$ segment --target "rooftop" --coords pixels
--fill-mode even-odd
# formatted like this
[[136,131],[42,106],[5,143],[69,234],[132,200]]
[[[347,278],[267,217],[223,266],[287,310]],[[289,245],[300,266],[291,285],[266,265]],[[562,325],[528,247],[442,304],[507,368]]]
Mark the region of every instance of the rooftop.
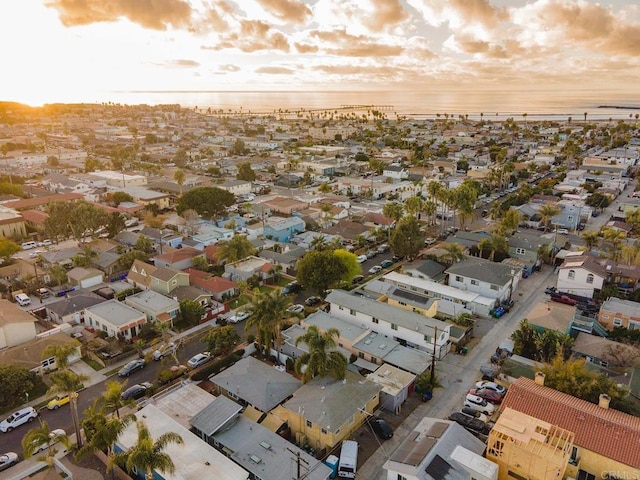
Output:
[[91,306],[86,309],[87,312],[91,312],[117,326],[122,326],[145,317],[145,315],[139,311],[129,306],[114,299]]

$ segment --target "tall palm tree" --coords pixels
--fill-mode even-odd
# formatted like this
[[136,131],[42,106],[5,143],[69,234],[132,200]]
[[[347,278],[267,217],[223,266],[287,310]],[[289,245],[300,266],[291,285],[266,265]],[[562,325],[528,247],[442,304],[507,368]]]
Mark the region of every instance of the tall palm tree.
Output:
[[57,443],[61,443],[67,450],[70,445],[68,436],[55,433],[50,429],[48,423],[44,420],[40,420],[40,425],[29,430],[22,440],[22,447],[25,458],[30,458],[39,451],[42,446],[46,445],[47,454],[37,458],[40,460],[45,461],[52,467],[53,461],[56,450],[53,446]]
[[544,205],[538,210],[538,214],[541,216],[541,220],[545,228],[544,230],[545,232],[548,230],[549,224],[552,218],[560,213],[560,209],[554,205]]
[[310,247],[311,249],[319,251],[324,250],[327,248],[327,243],[326,238],[325,236],[320,234],[313,237],[312,241],[310,243]]
[[87,440],[87,442],[75,455],[77,459],[81,460],[99,451],[106,452],[107,458],[106,470],[113,475],[113,470],[116,465],[115,463],[116,453],[113,446],[127,426],[137,419],[132,413],[121,418],[112,416],[106,417],[103,411],[104,420],[100,423],[98,427]]
[[174,179],[179,186],[180,190],[180,194],[182,197],[183,190],[183,186],[185,179],[185,174],[183,170],[179,169],[175,171],[174,175]]
[[117,418],[120,418],[120,409],[132,403],[122,399],[122,394],[125,390],[126,382],[110,381],[105,382],[105,390],[102,394],[101,399],[104,406],[108,411],[115,411]]
[[216,256],[219,262],[225,261],[228,263],[232,263],[245,258],[250,255],[254,254],[256,250],[247,238],[242,235],[235,235],[232,239],[226,242],[221,242],[218,246],[216,253]]
[[131,447],[128,451],[116,453],[113,458],[117,464],[123,464],[129,473],[135,469],[145,472],[145,480],[153,480],[155,471],[171,474],[175,473],[175,465],[170,455],[164,451],[168,445],[173,443],[183,445],[184,441],[180,435],[174,432],[168,432],[163,434],[154,441],[146,425],[141,419],[136,422],[138,434],[137,443]]
[[77,391],[82,387],[82,383],[90,379],[85,375],[80,375],[70,370],[62,370],[54,372],[50,376],[50,380],[52,381],[52,385],[49,390],[49,393],[64,395],[68,395],[70,400],[70,409],[78,447],[82,447],[82,433],[79,427],[78,400],[78,395]]
[[404,210],[410,215],[417,217],[422,208],[424,202],[422,198],[416,195],[407,198],[404,203]]
[[296,346],[304,342],[308,348],[308,352],[303,354],[296,359],[295,364],[295,369],[298,374],[302,374],[303,382],[307,382],[317,376],[325,376],[329,374],[337,379],[341,379],[345,378],[348,362],[347,358],[341,353],[335,349],[337,345],[336,340],[341,335],[338,329],[330,328],[322,334],[317,326],[311,325],[305,334],[296,339]]
[[453,264],[464,259],[466,256],[461,246],[457,243],[453,243],[445,246],[444,248],[447,252],[446,256],[448,263]]
[[505,212],[505,213],[501,221],[501,225],[503,226],[505,230],[510,231],[513,233],[517,230],[520,223],[522,216],[518,210],[510,209]]
[[589,231],[582,233],[581,237],[584,242],[586,247],[589,252],[595,247],[599,246],[600,238],[597,232],[593,231]]
[[55,345],[52,344],[47,346],[43,352],[42,357],[44,359],[53,357],[56,363],[56,367],[61,370],[64,370],[68,368],[69,358],[76,350],[76,346],[71,344]]
[[603,237],[603,243],[607,243],[609,256],[613,260],[619,260],[621,253],[621,248],[622,243],[626,238],[626,233],[610,228],[606,227],[601,230]]
[[491,239],[489,238],[484,238],[478,243],[479,255],[482,258],[484,258],[484,252],[486,251],[490,251],[492,247]]
[[252,315],[246,322],[245,329],[256,327],[258,331],[258,341],[260,346],[268,353],[271,347],[275,347],[275,343],[279,341],[283,319],[287,314],[286,310],[291,303],[291,299],[287,295],[282,295],[277,291],[266,293],[260,293],[255,296],[251,304]]
[[498,252],[506,252],[508,249],[508,244],[506,238],[502,235],[496,232],[494,232],[491,237],[491,252],[489,260],[494,261],[495,255]]
[[383,207],[383,215],[388,218],[394,219],[396,223],[402,218],[403,214],[403,210],[404,208],[402,204],[398,203],[386,203]]

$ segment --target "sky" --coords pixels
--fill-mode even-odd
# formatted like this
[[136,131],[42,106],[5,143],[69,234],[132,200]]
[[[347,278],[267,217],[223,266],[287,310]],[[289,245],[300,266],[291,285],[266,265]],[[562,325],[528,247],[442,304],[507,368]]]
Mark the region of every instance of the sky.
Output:
[[599,3],[587,0],[135,0],[4,0],[0,2],[2,76],[0,98],[32,104],[72,101],[91,101],[97,92],[126,91],[377,90],[436,88],[520,89],[525,88],[640,89],[640,2],[615,0]]

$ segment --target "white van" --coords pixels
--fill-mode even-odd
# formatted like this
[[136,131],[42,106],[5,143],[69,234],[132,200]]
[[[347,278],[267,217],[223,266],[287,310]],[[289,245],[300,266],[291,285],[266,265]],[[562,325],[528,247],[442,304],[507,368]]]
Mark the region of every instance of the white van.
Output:
[[37,243],[34,241],[30,241],[26,242],[22,242],[21,246],[23,250],[27,250],[32,249],[37,247]]
[[357,468],[358,448],[358,444],[356,441],[348,440],[344,440],[342,443],[338,469],[338,477],[343,478],[355,478]]
[[23,293],[20,293],[15,295],[15,299],[17,303],[21,306],[25,306],[30,304],[32,302],[31,301],[30,297]]

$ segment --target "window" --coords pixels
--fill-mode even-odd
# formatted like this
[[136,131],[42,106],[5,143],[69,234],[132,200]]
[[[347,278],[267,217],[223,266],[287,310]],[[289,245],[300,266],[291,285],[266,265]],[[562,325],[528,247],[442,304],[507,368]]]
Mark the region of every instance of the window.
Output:
[[490,286],[491,290],[495,290],[495,291],[499,290],[499,287],[496,285],[491,284],[493,285]]
[[576,480],[595,480],[596,476],[584,470],[580,469],[576,478]]
[[571,280],[575,279],[575,271],[573,270],[569,270],[568,273],[568,279],[572,279]]
[[613,325],[618,327],[623,326],[623,322],[622,319],[618,318],[614,318],[613,323]]
[[374,324],[378,324],[379,322],[380,321],[376,318],[374,317],[373,316],[372,321]]
[[471,285],[477,286],[479,285],[479,281],[477,280],[471,279],[471,282],[470,280]]
[[407,480],[407,477],[402,476],[404,475],[397,474],[397,479],[395,480]]
[[459,282],[463,282],[463,277],[461,276],[457,276],[456,274],[455,279],[455,281]]
[[364,354],[363,352],[359,352],[358,354],[359,358],[364,359]]
[[432,338],[430,336],[426,335],[424,335],[424,340],[426,343],[430,343],[432,342]]
[[393,324],[392,322],[391,326],[392,330],[398,330],[398,328],[397,324]]
[[522,248],[516,248],[516,254],[524,255],[526,252],[526,250]]
[[323,428],[321,430],[322,434],[326,434],[325,435],[327,434],[327,430]]
[[344,309],[342,306],[338,306],[339,311],[340,310],[344,310]]
[[488,450],[489,454],[494,456],[499,457],[502,455],[504,447],[504,442],[497,440],[489,447],[490,448]]
[[586,278],[586,283],[591,284],[593,283],[594,279],[594,275],[592,274],[588,274]]
[[578,447],[574,446],[573,445],[571,455],[569,461],[569,463],[573,465],[577,465],[578,461]]
[[313,424],[310,420],[306,420],[306,425],[309,429],[310,428],[314,425]]
[[356,311],[354,309],[350,309],[350,313],[352,316],[356,316]]

